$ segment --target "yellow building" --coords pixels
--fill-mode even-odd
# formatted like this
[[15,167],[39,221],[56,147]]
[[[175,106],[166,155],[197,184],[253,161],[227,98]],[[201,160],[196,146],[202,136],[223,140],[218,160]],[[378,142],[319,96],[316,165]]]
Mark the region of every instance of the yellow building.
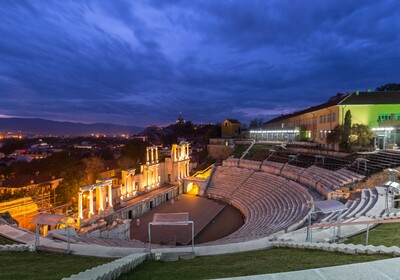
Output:
[[[377,132],[377,140],[376,144],[379,148],[383,148],[389,144],[394,144],[399,140],[396,136],[400,131],[400,92],[359,92],[357,91],[316,106],[290,114],[280,116],[265,123],[263,130],[251,131],[250,136],[259,140],[305,140],[314,142],[320,144],[322,148],[332,149],[337,147],[331,146],[326,143],[327,136],[336,125],[340,125],[344,123],[344,117],[347,111],[350,110],[353,124],[357,123],[367,125]],[[304,131],[304,135],[300,135],[300,131]]]
[[221,136],[225,138],[230,138],[239,136],[241,132],[241,123],[235,119],[225,119],[222,124],[221,134],[223,134]]

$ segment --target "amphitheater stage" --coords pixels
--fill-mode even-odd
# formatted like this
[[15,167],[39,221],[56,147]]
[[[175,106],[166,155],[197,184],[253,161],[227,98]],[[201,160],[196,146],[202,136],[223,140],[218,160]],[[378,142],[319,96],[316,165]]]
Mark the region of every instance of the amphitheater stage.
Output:
[[[156,213],[169,213],[188,212],[190,220],[194,221],[195,236],[201,232],[220,212],[224,210],[225,205],[221,203],[201,197],[182,194],[179,199],[175,198],[173,203],[169,201],[157,207],[140,217],[140,226],[137,226],[135,220],[132,221],[131,232],[131,239],[136,239],[144,242],[148,242],[148,223],[152,221],[153,215]],[[187,245],[191,243],[191,225],[185,226],[152,226],[152,243],[166,245]]]

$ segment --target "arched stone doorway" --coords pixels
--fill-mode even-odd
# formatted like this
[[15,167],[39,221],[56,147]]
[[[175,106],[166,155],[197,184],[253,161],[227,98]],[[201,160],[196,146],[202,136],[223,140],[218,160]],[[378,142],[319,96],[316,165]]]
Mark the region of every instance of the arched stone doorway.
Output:
[[199,187],[195,183],[191,182],[187,185],[186,192],[187,194],[196,195],[198,195],[199,191]]

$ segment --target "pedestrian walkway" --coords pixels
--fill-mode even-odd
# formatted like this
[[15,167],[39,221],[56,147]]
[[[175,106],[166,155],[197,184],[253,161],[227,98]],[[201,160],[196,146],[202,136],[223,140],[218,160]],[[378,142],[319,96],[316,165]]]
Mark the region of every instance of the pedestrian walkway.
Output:
[[230,279],[235,280],[294,280],[292,279],[301,280],[339,280],[343,279],[360,280],[378,280],[382,279],[391,280],[398,280],[400,276],[400,258],[393,258],[395,259],[382,260],[370,262],[346,265],[322,268],[297,271],[280,273],[256,275],[250,276],[227,278],[219,278],[226,280]]

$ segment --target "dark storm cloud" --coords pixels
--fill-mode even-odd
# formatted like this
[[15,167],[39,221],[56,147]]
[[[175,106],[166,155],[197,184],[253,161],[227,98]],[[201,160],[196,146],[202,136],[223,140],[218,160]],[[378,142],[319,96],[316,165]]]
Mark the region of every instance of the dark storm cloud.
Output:
[[373,88],[388,82],[399,82],[400,40],[398,35],[400,30],[399,1],[156,1],[62,1],[57,2],[19,1],[0,1],[0,114],[89,122],[104,122],[145,125],[150,124],[166,124],[174,120],[181,111],[186,118],[197,122],[208,121],[219,121],[227,117],[237,118],[245,122],[254,117],[267,117],[307,107],[326,100],[337,92]]

